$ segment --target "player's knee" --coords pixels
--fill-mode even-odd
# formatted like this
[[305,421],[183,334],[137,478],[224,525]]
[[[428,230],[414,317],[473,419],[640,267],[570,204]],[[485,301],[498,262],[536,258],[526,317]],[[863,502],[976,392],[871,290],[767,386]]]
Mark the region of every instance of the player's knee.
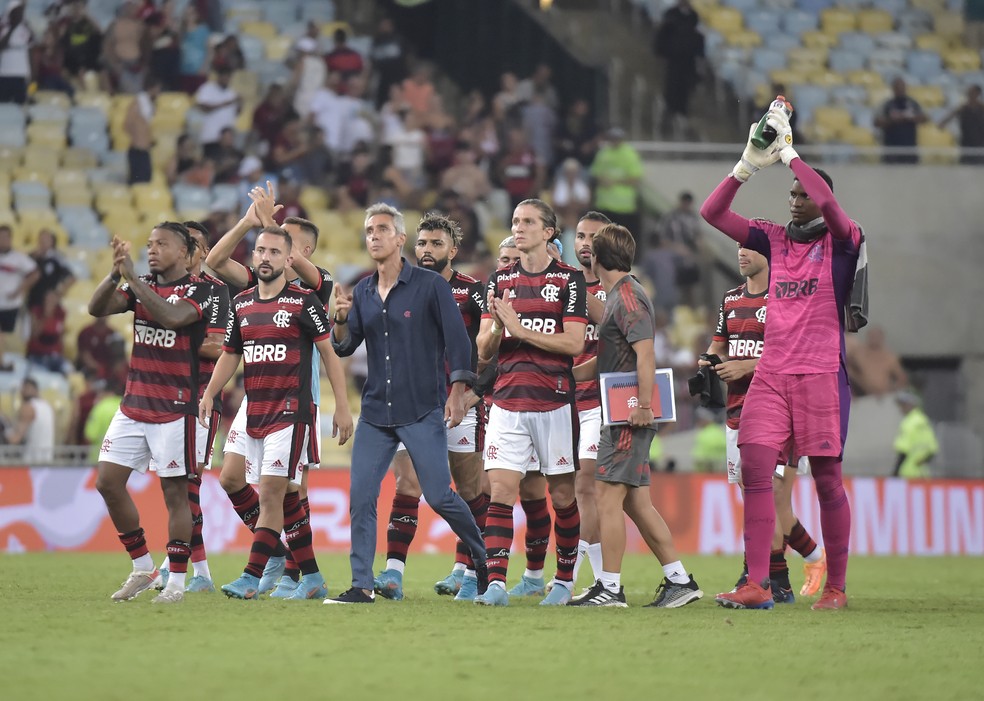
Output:
[[225,469],[225,466],[219,476],[219,483],[223,490],[229,495],[242,490],[246,485],[245,475],[233,469]]
[[114,475],[100,468],[98,472],[95,484],[97,491],[107,500],[115,498],[121,495],[125,490],[126,483]]

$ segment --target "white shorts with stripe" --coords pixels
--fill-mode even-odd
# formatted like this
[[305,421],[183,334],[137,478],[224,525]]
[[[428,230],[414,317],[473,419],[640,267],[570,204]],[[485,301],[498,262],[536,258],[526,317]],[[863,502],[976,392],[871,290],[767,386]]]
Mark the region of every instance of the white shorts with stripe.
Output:
[[197,432],[193,424],[197,423],[197,419],[190,415],[165,423],[148,423],[135,421],[117,410],[106,433],[100,450],[99,461],[120,465],[144,474],[149,469],[156,471],[160,477],[183,477],[194,472],[197,464],[196,446]]
[[295,484],[299,485],[308,460],[308,444],[310,428],[307,424],[293,424],[270,434],[263,438],[255,438],[245,435],[246,459],[246,481],[250,484],[258,484],[261,476],[270,476],[285,477]]
[[578,457],[582,460],[596,460],[601,436],[601,406],[578,412],[580,427]]
[[484,457],[486,470],[505,469],[523,473],[538,469],[532,459],[537,457],[539,471],[546,476],[572,473],[576,470],[574,437],[575,429],[572,418],[572,405],[566,405],[550,411],[540,412],[518,412],[506,410],[493,403],[489,416]]
[[[245,396],[231,425],[225,440],[224,453],[231,453],[246,456],[247,401]],[[319,452],[321,431],[321,420],[320,407],[316,407],[315,420],[315,432],[310,436],[306,465],[311,469],[320,469],[320,456]]]

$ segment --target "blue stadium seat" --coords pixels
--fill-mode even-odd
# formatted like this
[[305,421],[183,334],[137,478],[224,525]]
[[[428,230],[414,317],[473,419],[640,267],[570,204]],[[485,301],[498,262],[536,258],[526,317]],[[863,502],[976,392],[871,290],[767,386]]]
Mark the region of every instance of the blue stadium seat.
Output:
[[755,31],[764,37],[768,37],[774,33],[778,32],[780,23],[780,15],[774,11],[764,10],[754,10],[747,12],[744,17],[746,28]]
[[866,104],[868,99],[868,91],[864,86],[856,85],[842,85],[838,86],[832,86],[829,91],[832,104],[845,105]]
[[907,50],[913,48],[913,40],[911,36],[902,32],[886,32],[878,34],[874,38],[876,47],[881,48]]
[[247,67],[251,69],[265,57],[265,45],[263,39],[249,34],[238,34],[239,42],[244,58]]
[[909,9],[901,12],[896,16],[896,27],[897,31],[911,36],[915,36],[926,33],[931,32],[933,27],[933,20],[931,14],[925,10],[913,9]]
[[796,5],[800,10],[815,14],[819,14],[822,10],[834,5],[833,0],[797,0]]
[[838,73],[845,73],[864,68],[865,58],[863,54],[854,51],[842,49],[833,49],[828,56],[828,65],[831,70]]
[[26,132],[23,126],[11,126],[0,124],[0,146],[17,147],[23,147],[27,144],[26,137]]
[[944,72],[942,59],[938,53],[929,51],[923,51],[915,50],[908,53],[906,57],[906,68],[908,73],[920,79],[920,81],[927,82],[936,78]]
[[873,8],[887,11],[894,16],[898,16],[902,12],[908,7],[908,0],[872,0],[871,4]]
[[783,13],[782,20],[782,24],[783,28],[787,33],[798,36],[804,32],[815,30],[818,26],[819,21],[817,14],[799,10],[795,10],[789,12]]
[[320,22],[330,22],[336,20],[335,8],[333,3],[326,0],[319,0],[316,2],[308,1],[302,4],[301,9],[301,20],[314,20]]
[[740,10],[745,13],[757,8],[758,4],[758,0],[722,0],[722,5]]
[[786,57],[785,52],[775,50],[768,48],[759,48],[753,52],[751,59],[752,67],[758,74],[766,75],[772,71],[784,68],[786,64]]
[[791,91],[794,108],[799,115],[800,123],[807,123],[811,121],[814,112],[817,107],[826,106],[829,102],[829,92],[826,87],[806,84],[802,84],[792,86]]
[[294,0],[267,0],[262,7],[262,18],[279,26],[293,22],[299,17],[299,7],[302,3],[297,2]]
[[204,210],[208,210],[212,203],[212,192],[207,188],[178,183],[172,187],[172,195],[174,199],[174,206],[176,211]]
[[842,49],[866,55],[876,48],[875,40],[869,34],[858,32],[844,32],[839,37],[839,45]]
[[239,186],[232,184],[219,184],[212,187],[212,207],[226,211],[239,211]]

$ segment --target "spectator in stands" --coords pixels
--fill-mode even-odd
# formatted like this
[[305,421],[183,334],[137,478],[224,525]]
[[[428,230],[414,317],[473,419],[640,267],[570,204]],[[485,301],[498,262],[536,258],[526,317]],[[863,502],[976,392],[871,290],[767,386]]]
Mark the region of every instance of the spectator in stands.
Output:
[[[926,122],[928,118],[919,103],[908,95],[906,83],[902,77],[896,77],[892,83],[893,96],[884,103],[875,121],[876,126],[882,130],[883,142],[884,147],[902,147],[915,148],[917,144],[917,125]],[[918,163],[918,155],[886,153],[882,158],[883,163],[908,164]]]
[[288,94],[283,85],[279,83],[272,83],[268,88],[264,98],[254,110],[252,123],[253,139],[261,144],[266,144],[267,148],[271,148],[287,122],[291,119],[296,119],[298,114],[290,102]]
[[20,0],[10,0],[0,21],[0,103],[9,103],[25,104],[27,97],[27,89],[33,73],[32,69],[31,52],[34,42],[33,33],[24,20],[24,3]]
[[436,91],[432,81],[433,75],[433,70],[429,63],[420,60],[414,68],[411,76],[404,80],[402,84],[402,91],[403,99],[414,114],[424,117],[431,110]]
[[537,65],[530,77],[519,82],[516,87],[516,96],[520,103],[526,104],[532,101],[535,95],[540,95],[545,105],[555,113],[559,108],[560,104],[557,91],[551,82],[552,76],[552,67],[545,62]]
[[625,139],[626,135],[623,129],[615,126],[608,130],[604,141],[591,165],[590,172],[595,182],[594,208],[633,232],[638,231],[641,221],[638,197],[638,190],[642,175],[642,162],[638,153]]
[[310,124],[317,125],[323,132],[325,144],[333,155],[339,150],[343,139],[343,134],[345,127],[341,102],[340,85],[341,78],[338,74],[329,72],[326,76],[324,85],[312,95],[308,114],[306,118]]
[[47,228],[43,228],[38,231],[36,248],[29,254],[36,264],[39,275],[37,282],[30,288],[27,299],[28,308],[39,306],[43,301],[45,290],[53,290],[62,298],[68,289],[76,281],[65,257],[57,248],[57,239],[55,233]]
[[348,33],[344,28],[337,28],[333,35],[333,48],[325,55],[324,60],[328,71],[339,73],[341,80],[340,87],[343,94],[347,94],[348,81],[361,74],[364,68],[363,56],[347,45]]
[[83,374],[85,382],[83,390],[77,397],[68,432],[68,438],[65,442],[74,445],[88,445],[89,441],[85,438],[84,431],[85,424],[92,409],[99,397],[99,392],[105,388],[106,382],[92,373],[87,372]]
[[439,186],[441,190],[453,190],[466,202],[470,205],[474,205],[478,201],[483,200],[491,193],[492,187],[486,172],[477,165],[474,151],[468,141],[456,141],[453,165],[446,169],[440,177]]
[[[984,149],[984,101],[982,101],[982,87],[978,85],[972,85],[967,89],[965,102],[953,110],[940,121],[939,126],[942,130],[954,118],[958,119],[960,134],[960,145],[962,149]],[[978,155],[962,153],[960,159],[961,164],[980,165],[984,164],[984,155]]]
[[452,220],[458,222],[462,236],[455,259],[456,265],[472,262],[477,254],[484,253],[487,249],[482,235],[478,218],[474,208],[453,190],[444,190],[439,193],[435,204],[437,210],[444,213]]
[[558,125],[556,157],[561,162],[569,158],[574,158],[587,168],[591,165],[597,150],[598,129],[591,113],[590,103],[585,99],[579,98],[572,102],[567,112]]
[[210,187],[214,173],[212,162],[203,158],[199,145],[190,134],[182,134],[177,141],[175,153],[165,168],[165,175],[170,186],[178,182],[203,187]]
[[394,148],[388,144],[383,144],[379,149],[373,193],[369,198],[373,201],[382,201],[399,209],[416,203],[418,196],[418,191],[414,184],[407,179],[396,165],[394,155]]
[[161,85],[157,78],[151,75],[146,79],[144,89],[130,102],[124,122],[124,128],[129,139],[129,147],[127,152],[128,164],[128,180],[130,184],[150,182],[153,174],[152,170],[151,149],[154,141],[151,124],[155,111],[157,98],[161,91]]
[[511,72],[504,72],[500,78],[500,91],[494,96],[492,107],[494,119],[498,123],[503,125],[517,123],[519,119],[519,107],[523,101],[518,91],[518,80],[515,74]]
[[59,39],[65,68],[71,78],[79,84],[84,74],[88,72],[97,72],[100,68],[100,59],[102,48],[102,32],[99,26],[87,13],[84,0],[70,0],[67,4],[67,14],[58,24],[57,35]]
[[296,180],[307,183],[315,183],[321,180],[327,163],[316,161],[312,164],[310,157],[319,146],[324,151],[323,143],[319,144],[314,137],[313,128],[306,125],[299,119],[288,120],[279,135],[273,141],[269,160],[272,171],[284,178]]
[[368,145],[363,144],[356,147],[349,162],[340,164],[337,175],[337,184],[335,190],[335,209],[342,212],[368,208],[369,197],[375,176],[374,170],[375,166]]
[[386,138],[386,143],[392,147],[392,163],[412,189],[417,190],[423,189],[426,184],[424,169],[426,158],[427,137],[421,125],[422,117],[412,111],[405,111],[403,115],[401,129],[391,132]]
[[8,443],[23,446],[22,459],[26,465],[41,465],[50,464],[54,457],[55,431],[55,413],[50,404],[40,396],[37,382],[31,378],[24,378],[21,388],[22,402],[18,412],[14,429],[6,434]]
[[160,83],[163,91],[186,90],[181,81],[182,66],[181,39],[162,12],[157,12],[148,17],[145,22],[147,26],[148,40],[150,47],[148,59],[148,74],[156,78]]
[[473,129],[491,114],[491,108],[483,93],[478,89],[473,89],[469,93],[465,101],[460,121],[461,132],[459,134],[460,138],[471,138],[464,133]]
[[30,337],[27,344],[27,358],[30,363],[50,372],[55,372],[66,375],[71,371],[71,364],[64,358],[64,334],[66,313],[60,302],[60,296],[56,289],[48,288],[44,292],[41,304],[31,307],[30,312],[31,318]]
[[392,21],[389,17],[383,17],[380,21],[376,33],[373,38],[370,54],[372,69],[376,82],[375,95],[375,106],[380,109],[390,94],[391,86],[399,84],[406,78],[407,70],[405,50]]
[[93,322],[81,329],[78,335],[76,348],[77,352],[76,367],[84,373],[90,373],[96,377],[107,379],[114,376],[115,369],[120,362],[124,361],[125,355],[125,343],[123,337],[109,325],[107,318],[102,317],[93,319]]
[[34,74],[38,89],[64,92],[71,96],[75,90],[71,77],[65,67],[64,53],[57,32],[56,28],[53,24],[49,24],[42,37],[40,44],[36,49],[33,61],[35,67]]
[[653,302],[658,314],[662,314],[671,319],[675,308],[679,302],[679,292],[676,282],[676,254],[673,249],[657,231],[652,232],[646,237],[647,245],[641,259],[640,263],[654,290]]
[[24,303],[25,296],[41,276],[34,259],[22,252],[13,250],[12,243],[13,236],[11,227],[7,225],[0,225],[0,287],[0,371],[11,371],[13,367],[5,363],[4,354],[6,347],[7,335],[14,332],[19,313]]
[[201,17],[193,2],[186,7],[181,19],[180,42],[180,79],[182,90],[193,95],[207,80],[208,68],[210,64],[209,27],[201,21]]
[[694,200],[691,192],[682,192],[679,196],[677,206],[672,210],[661,217],[658,226],[658,232],[664,244],[672,251],[674,259],[674,280],[688,305],[695,307],[707,302],[696,292],[702,276],[702,261],[703,241],[698,213],[694,210]]
[[540,92],[535,92],[522,108],[522,124],[529,143],[537,157],[538,161],[548,168],[554,161],[554,142],[557,125],[557,116],[555,111],[546,101],[545,95]]
[[230,85],[232,74],[227,68],[219,68],[215,73],[215,78],[204,83],[195,94],[195,105],[203,114],[199,137],[205,158],[212,158],[217,151],[222,130],[227,127],[235,127],[237,116],[242,105],[242,98]]
[[278,225],[282,225],[284,221],[287,217],[298,217],[304,219],[309,219],[309,214],[300,201],[301,187],[300,182],[293,180],[281,180],[277,197],[277,202],[283,207],[273,216]]
[[102,61],[107,70],[107,78],[110,91],[131,94],[135,94],[142,90],[145,65],[145,38],[146,28],[139,16],[139,5],[131,0],[127,0],[121,4],[114,22],[107,28],[102,45],[103,50]]
[[349,79],[346,94],[339,96],[337,104],[341,117],[343,128],[341,132],[341,138],[337,148],[337,154],[341,160],[347,160],[355,146],[361,142],[371,143],[376,140],[377,125],[379,118],[371,101],[365,99],[366,83],[366,77],[359,75]]
[[214,183],[238,183],[239,177],[238,173],[240,165],[244,157],[244,153],[236,144],[236,131],[230,127],[225,127],[220,133],[218,146],[213,152],[211,159],[214,164]]
[[655,39],[655,52],[665,59],[664,99],[666,107],[662,128],[663,133],[668,136],[672,133],[677,138],[684,138],[689,128],[689,100],[699,78],[699,63],[704,57],[704,36],[698,28],[699,18],[689,0],[679,0],[676,6],[672,7],[665,12]]
[[870,326],[862,344],[854,340],[847,346],[847,368],[854,397],[869,395],[880,397],[906,387],[909,381],[898,356],[886,346],[884,330],[879,326]]
[[320,54],[317,40],[306,36],[299,39],[295,45],[297,55],[293,67],[292,77],[290,82],[289,91],[293,93],[293,108],[301,117],[306,118],[311,112],[311,107],[314,97],[326,83],[328,74],[326,63]]
[[213,48],[211,66],[212,70],[226,69],[234,73],[235,72],[246,68],[245,57],[235,34],[230,34],[217,42]]
[[930,478],[929,463],[940,449],[930,420],[921,408],[921,399],[912,391],[901,391],[895,394],[895,400],[903,415],[893,446],[897,454],[897,459],[892,476],[913,479]]
[[514,128],[508,132],[508,148],[499,161],[499,181],[510,197],[511,204],[510,212],[524,199],[537,198],[544,181],[545,164],[539,162],[534,151],[530,148],[522,129]]
[[427,122],[425,131],[426,137],[427,170],[433,182],[437,182],[440,178],[442,173],[452,166],[454,162],[457,137],[454,120],[451,116],[442,111],[431,113]]
[[573,231],[580,217],[590,208],[591,200],[591,189],[585,177],[581,164],[574,158],[568,158],[561,166],[556,178],[553,190],[553,207],[558,216],[560,226],[565,230]]

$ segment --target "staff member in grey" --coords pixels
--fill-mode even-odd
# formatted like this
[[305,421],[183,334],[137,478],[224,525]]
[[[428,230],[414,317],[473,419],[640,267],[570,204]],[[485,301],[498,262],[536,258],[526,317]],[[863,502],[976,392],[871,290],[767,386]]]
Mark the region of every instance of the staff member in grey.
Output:
[[[447,455],[447,426],[456,426],[464,416],[464,394],[468,383],[475,381],[471,366],[471,343],[449,284],[439,274],[408,264],[401,254],[406,238],[404,217],[397,209],[385,204],[374,204],[366,211],[365,232],[367,249],[376,266],[376,272],[358,282],[350,294],[336,286],[334,324],[330,340],[339,357],[351,355],[365,339],[369,373],[363,390],[362,409],[353,444],[350,496],[352,588],[337,597],[325,600],[326,604],[372,603],[374,599],[372,566],[376,548],[377,508],[380,486],[401,441],[407,449],[427,503],[449,524],[456,535],[467,545],[475,562],[479,594],[488,586],[484,539],[466,503],[450,487],[451,479]],[[450,370],[451,391],[449,396],[446,385],[446,362]]]

